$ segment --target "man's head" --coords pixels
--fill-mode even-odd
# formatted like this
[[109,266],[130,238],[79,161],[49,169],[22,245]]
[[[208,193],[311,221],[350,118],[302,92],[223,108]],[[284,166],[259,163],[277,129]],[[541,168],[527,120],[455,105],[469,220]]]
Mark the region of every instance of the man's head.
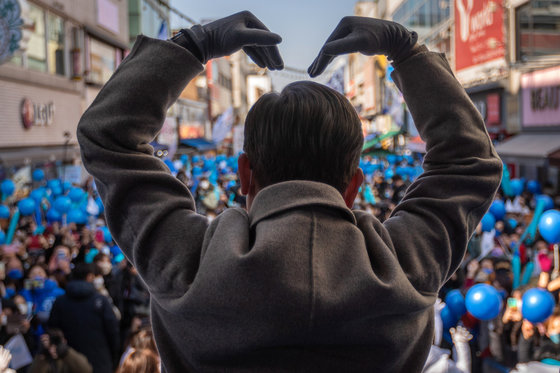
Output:
[[344,96],[325,86],[312,82],[300,81],[286,86],[281,93],[272,93],[262,96],[253,106],[247,116],[245,125],[244,154],[239,159],[239,169],[243,193],[248,195],[248,208],[252,199],[260,189],[279,182],[293,180],[308,180],[326,183],[337,189],[343,196],[347,204],[351,204],[363,180],[363,174],[358,167],[363,141],[361,123],[354,109]]

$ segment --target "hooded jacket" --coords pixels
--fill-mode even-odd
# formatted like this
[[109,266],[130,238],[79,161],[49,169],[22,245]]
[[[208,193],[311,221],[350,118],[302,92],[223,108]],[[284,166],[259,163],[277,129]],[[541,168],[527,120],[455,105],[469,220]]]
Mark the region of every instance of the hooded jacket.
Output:
[[459,266],[471,234],[490,205],[500,182],[502,165],[485,130],[484,122],[442,55],[425,51],[402,62],[393,72],[393,79],[402,92],[420,133],[427,143],[424,172],[408,189],[400,204],[383,224],[370,214],[348,210],[340,193],[329,185],[307,181],[288,181],[266,187],[256,195],[251,210],[227,209],[208,226],[206,217],[197,214],[192,196],[182,182],[173,177],[164,163],[154,157],[150,142],[162,127],[167,110],[190,80],[202,71],[202,65],[189,51],[171,42],[139,36],[132,50],[81,118],[77,134],[85,167],[95,178],[112,235],[148,287],[151,297],[151,316],[155,339],[162,359],[162,372],[208,371],[307,372],[313,371],[392,372],[420,372],[428,355],[433,336],[433,307],[439,288]]
[[53,305],[49,321],[49,326],[61,329],[70,347],[85,355],[92,366],[94,373],[112,373],[118,361],[119,346],[119,332],[118,323],[108,299],[96,291],[92,283],[84,281],[72,281],[67,284],[66,294],[58,298]]

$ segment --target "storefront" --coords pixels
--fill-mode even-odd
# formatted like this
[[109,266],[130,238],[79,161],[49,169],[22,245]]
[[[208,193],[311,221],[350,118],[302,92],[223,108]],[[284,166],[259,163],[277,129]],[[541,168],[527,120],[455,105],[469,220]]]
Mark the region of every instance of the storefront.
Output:
[[498,145],[496,149],[504,162],[511,165],[518,177],[524,177],[528,179],[537,179],[543,183],[551,183],[556,189],[560,184],[560,177],[558,157],[560,150],[560,66],[531,72],[522,75],[520,95],[522,133]]
[[0,80],[0,101],[2,105],[0,113],[0,174],[7,176],[22,166],[35,166],[46,167],[45,171],[56,173],[56,169],[49,171],[58,162],[70,163],[79,157],[75,131],[82,112],[81,96],[78,91],[61,91],[5,80]]

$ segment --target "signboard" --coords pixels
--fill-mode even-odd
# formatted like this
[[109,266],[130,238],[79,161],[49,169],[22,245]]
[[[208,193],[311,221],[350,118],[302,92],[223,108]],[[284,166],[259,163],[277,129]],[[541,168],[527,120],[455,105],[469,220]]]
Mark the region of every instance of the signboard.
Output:
[[455,46],[456,70],[458,71],[498,59],[503,59],[505,56],[505,44],[503,26],[503,9],[501,1],[483,0],[455,0]]
[[5,61],[11,58],[15,51],[19,49],[19,43],[22,38],[22,29],[23,21],[21,17],[21,7],[18,0],[0,0],[0,64]]
[[49,126],[53,124],[54,117],[55,107],[53,102],[45,103],[33,103],[29,98],[24,98],[21,102],[21,118],[24,129],[28,130],[35,126],[41,127],[42,126]]
[[471,94],[470,97],[473,103],[480,113],[485,122],[488,127],[492,127],[501,125],[501,91],[490,91],[492,92],[487,92]]
[[560,126],[560,66],[556,67],[524,74],[521,76],[522,116],[522,123],[524,127],[541,127]]

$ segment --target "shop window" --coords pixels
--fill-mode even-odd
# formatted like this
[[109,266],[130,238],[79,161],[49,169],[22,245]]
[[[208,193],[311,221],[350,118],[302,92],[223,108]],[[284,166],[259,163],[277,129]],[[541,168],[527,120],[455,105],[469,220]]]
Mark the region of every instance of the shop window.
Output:
[[47,18],[48,32],[48,41],[47,45],[49,74],[65,75],[65,54],[64,41],[65,37],[64,28],[64,20],[56,15],[49,13]]
[[560,54],[560,0],[543,0],[537,1],[533,0],[516,10],[517,26],[517,59],[522,61],[528,58],[554,54]]
[[47,68],[46,38],[45,31],[45,11],[42,9],[30,3],[29,6],[29,15],[32,25],[32,30],[28,44],[26,53],[27,55],[27,66],[31,69],[39,71],[46,72]]
[[102,85],[107,82],[116,68],[117,62],[117,48],[93,38],[89,38],[89,44],[90,68],[88,76],[88,82]]

